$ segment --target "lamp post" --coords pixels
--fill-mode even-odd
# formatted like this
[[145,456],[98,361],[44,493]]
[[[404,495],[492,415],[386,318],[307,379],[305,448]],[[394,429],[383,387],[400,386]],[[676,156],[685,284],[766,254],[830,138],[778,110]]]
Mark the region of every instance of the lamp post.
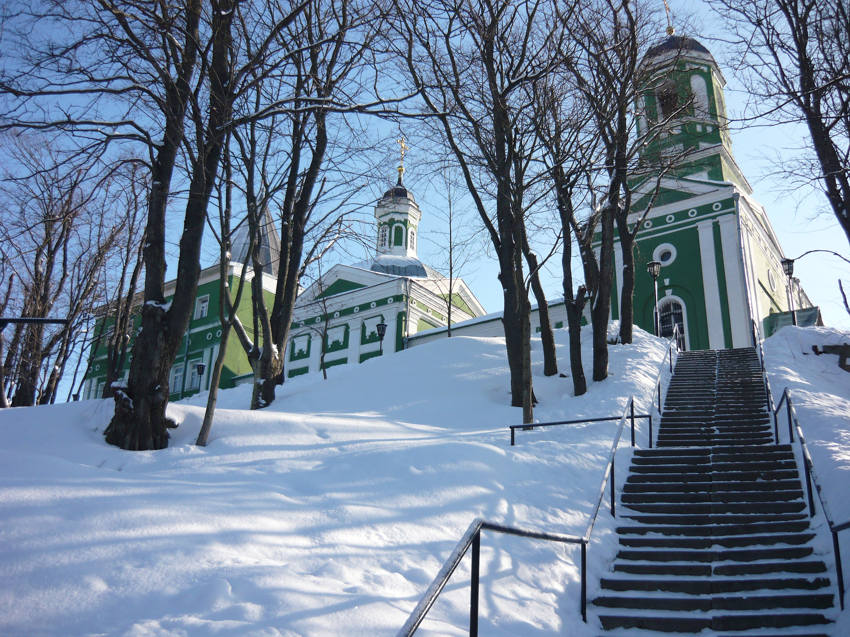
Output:
[[792,323],[795,327],[797,324],[796,313],[794,301],[794,297],[792,277],[794,269],[794,259],[783,258],[781,261],[782,268],[787,278],[787,291],[790,302],[790,307],[792,318]]
[[384,338],[386,333],[387,325],[383,320],[377,324],[376,327],[379,338],[380,348],[380,355],[382,355],[383,351],[382,347]]
[[657,282],[661,268],[661,262],[652,260],[646,264],[647,271],[653,280],[654,288],[654,307],[653,311],[654,327],[654,335],[658,336],[660,331],[658,311],[658,291]]
[[198,381],[198,385],[197,389],[200,390],[202,385],[202,380],[206,367],[205,363],[197,363],[195,366]]

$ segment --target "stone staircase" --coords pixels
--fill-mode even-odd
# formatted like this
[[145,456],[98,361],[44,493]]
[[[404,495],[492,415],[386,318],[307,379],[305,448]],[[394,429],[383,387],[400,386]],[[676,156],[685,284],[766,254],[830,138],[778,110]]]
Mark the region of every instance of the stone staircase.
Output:
[[753,349],[689,352],[681,354],[667,394],[656,449],[636,450],[622,494],[618,518],[619,549],[610,575],[601,579],[601,593],[594,601],[604,630],[633,628],[654,631],[732,635],[826,635],[830,621],[824,610],[833,608],[833,588],[824,563],[814,554],[812,530],[791,445],[775,445],[758,358]]

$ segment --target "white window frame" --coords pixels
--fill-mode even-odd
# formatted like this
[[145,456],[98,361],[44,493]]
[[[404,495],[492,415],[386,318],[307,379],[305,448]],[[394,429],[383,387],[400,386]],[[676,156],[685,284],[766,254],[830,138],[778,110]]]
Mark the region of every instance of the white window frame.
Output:
[[209,294],[198,297],[196,300],[194,315],[195,320],[208,317],[209,312],[209,303],[210,299]]

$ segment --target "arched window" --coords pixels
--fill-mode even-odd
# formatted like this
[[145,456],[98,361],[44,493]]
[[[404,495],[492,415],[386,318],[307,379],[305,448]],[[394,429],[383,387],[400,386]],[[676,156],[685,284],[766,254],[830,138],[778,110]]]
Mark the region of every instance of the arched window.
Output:
[[680,351],[686,349],[686,337],[685,314],[683,305],[679,300],[668,297],[660,300],[658,305],[659,311],[659,318],[660,336],[667,338],[673,336],[674,325],[678,325],[678,343]]
[[659,87],[656,92],[656,96],[658,107],[658,115],[659,119],[666,119],[674,115],[680,106],[680,98],[676,83],[669,79]]
[[709,106],[706,83],[704,78],[697,74],[693,74],[690,79],[691,90],[693,94],[694,108],[694,113],[697,118],[709,118]]
[[404,230],[401,225],[397,225],[394,230],[393,242],[394,246],[403,246],[404,236]]
[[415,231],[412,229],[410,229],[409,234],[409,240],[408,245],[409,249],[414,250],[415,250]]
[[379,232],[378,247],[386,247],[388,242],[388,229],[386,225],[382,225]]

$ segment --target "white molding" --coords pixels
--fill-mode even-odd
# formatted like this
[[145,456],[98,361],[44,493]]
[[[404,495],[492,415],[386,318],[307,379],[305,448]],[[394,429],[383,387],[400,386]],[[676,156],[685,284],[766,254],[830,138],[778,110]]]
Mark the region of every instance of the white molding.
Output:
[[697,223],[704,294],[704,300],[710,348],[715,349],[721,349],[725,348],[722,315],[719,301],[720,297],[717,275],[716,253],[714,243],[713,220],[705,220]]
[[742,270],[741,247],[738,235],[737,218],[733,214],[719,219],[724,267],[733,347],[745,347],[750,345],[750,336],[748,302],[746,295],[747,286],[745,279],[745,274]]

